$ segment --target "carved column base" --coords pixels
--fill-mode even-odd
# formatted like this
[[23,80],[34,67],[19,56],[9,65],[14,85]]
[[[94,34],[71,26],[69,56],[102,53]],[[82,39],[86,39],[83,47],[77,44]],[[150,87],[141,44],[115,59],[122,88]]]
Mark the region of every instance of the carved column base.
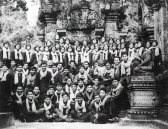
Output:
[[133,119],[153,119],[157,117],[159,113],[160,99],[158,96],[157,91],[156,84],[155,80],[154,75],[153,73],[135,73],[131,78],[131,92],[130,90],[131,96],[131,106],[129,111],[128,112],[128,118]]

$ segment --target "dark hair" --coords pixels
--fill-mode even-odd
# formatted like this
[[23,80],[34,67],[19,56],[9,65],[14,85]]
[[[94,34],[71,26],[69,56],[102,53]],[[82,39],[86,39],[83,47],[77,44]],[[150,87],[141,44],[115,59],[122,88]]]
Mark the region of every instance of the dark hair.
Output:
[[21,44],[17,43],[14,47],[16,50],[16,46],[19,45],[21,49]]
[[36,48],[39,47],[40,49],[40,46],[36,45],[34,48],[35,52],[36,50]]
[[119,56],[115,56],[114,59],[117,58],[120,60],[120,57]]
[[62,94],[62,98],[64,95],[67,95],[69,98],[69,94],[67,92],[63,92]]
[[28,90],[26,93],[27,96],[29,92],[32,92],[33,94],[33,90]]
[[103,90],[106,94],[107,92],[106,88],[101,88],[100,91]]
[[36,67],[33,66],[29,69],[31,70],[35,70],[36,72]]
[[25,48],[27,49],[28,45],[31,49],[31,45],[30,44],[26,44]]
[[78,93],[76,96],[76,98],[80,98],[78,97],[83,98],[83,94],[82,93]]
[[158,45],[158,41],[157,40],[153,40],[152,43],[152,45],[154,41],[156,43],[156,47]]

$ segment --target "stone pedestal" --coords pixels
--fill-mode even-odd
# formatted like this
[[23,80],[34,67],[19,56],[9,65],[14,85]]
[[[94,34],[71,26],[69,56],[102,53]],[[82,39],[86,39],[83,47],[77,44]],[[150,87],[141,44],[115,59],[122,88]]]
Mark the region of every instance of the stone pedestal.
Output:
[[2,112],[4,113],[0,113],[0,129],[4,128],[15,125],[15,122],[14,118],[13,113],[9,112]]
[[157,92],[157,87],[155,79],[153,73],[135,73],[131,78],[131,89],[130,93],[131,97],[131,106],[129,111],[128,112],[128,118],[133,119],[153,119],[157,117],[159,112],[160,100],[160,99]]

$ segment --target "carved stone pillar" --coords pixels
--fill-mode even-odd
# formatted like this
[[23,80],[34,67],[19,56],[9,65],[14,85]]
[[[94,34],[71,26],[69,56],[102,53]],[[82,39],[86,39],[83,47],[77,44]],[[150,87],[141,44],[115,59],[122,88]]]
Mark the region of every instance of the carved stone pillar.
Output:
[[128,118],[133,119],[153,119],[157,117],[159,112],[160,100],[160,99],[157,93],[157,87],[155,78],[153,73],[135,73],[131,78],[131,92],[130,90],[131,97],[131,106],[129,111],[128,112]]
[[118,11],[120,10],[120,3],[116,2],[112,2],[107,4],[110,4],[110,9],[109,6],[106,5],[106,7],[104,11],[106,16],[105,19],[106,19],[105,22],[106,20],[105,27],[105,37],[107,38],[111,37],[112,38],[120,38],[118,37],[117,36],[117,32],[118,28],[117,25],[119,13]]

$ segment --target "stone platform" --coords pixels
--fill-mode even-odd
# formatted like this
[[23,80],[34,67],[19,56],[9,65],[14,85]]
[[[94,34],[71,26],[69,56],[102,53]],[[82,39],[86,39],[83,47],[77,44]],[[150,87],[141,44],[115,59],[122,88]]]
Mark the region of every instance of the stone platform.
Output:
[[15,125],[15,121],[14,118],[13,113],[9,112],[3,112],[1,113],[0,114],[0,129],[11,126]]

